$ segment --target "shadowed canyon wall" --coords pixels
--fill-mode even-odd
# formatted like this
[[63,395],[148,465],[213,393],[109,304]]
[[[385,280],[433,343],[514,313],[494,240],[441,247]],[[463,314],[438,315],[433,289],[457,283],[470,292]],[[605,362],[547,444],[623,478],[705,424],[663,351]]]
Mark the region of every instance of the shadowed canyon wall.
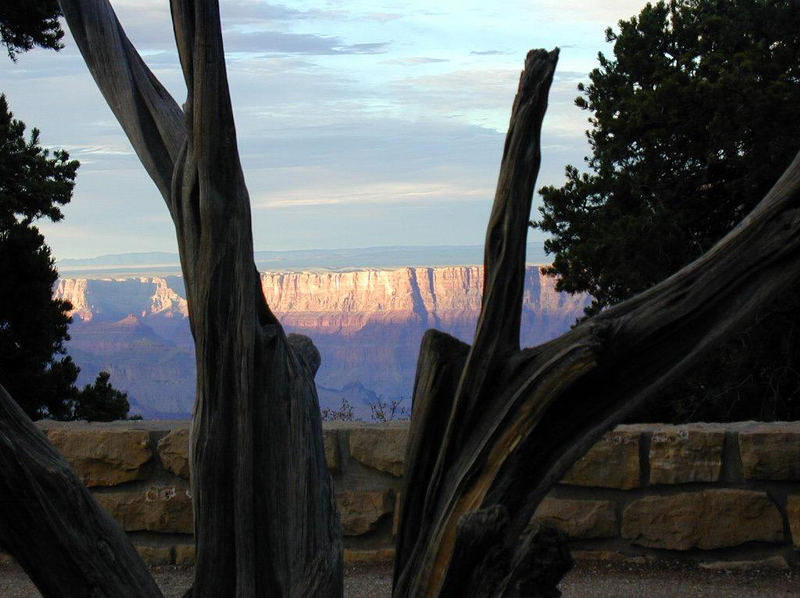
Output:
[[[288,331],[310,335],[322,354],[322,365],[316,379],[322,407],[336,407],[344,397],[355,407],[355,416],[368,417],[371,401],[410,399],[419,344],[425,330],[436,327],[470,343],[481,302],[482,268],[477,266],[456,266],[341,271],[263,272],[262,287],[268,303]],[[134,410],[147,417],[188,415],[193,404],[194,364],[182,278],[176,276],[109,279],[60,279],[54,294],[73,303],[70,353],[83,369],[81,382],[89,382],[100,369],[110,370],[113,384],[129,393]],[[542,276],[535,265],[527,268],[521,339],[523,346],[537,345],[564,332],[582,315],[588,297],[555,292],[555,280]]]

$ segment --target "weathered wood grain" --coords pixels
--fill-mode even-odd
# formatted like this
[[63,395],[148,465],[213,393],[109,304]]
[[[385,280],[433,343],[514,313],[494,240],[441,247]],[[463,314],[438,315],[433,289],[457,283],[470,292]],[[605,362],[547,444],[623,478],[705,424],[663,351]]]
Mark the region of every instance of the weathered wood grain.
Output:
[[153,76],[129,43],[107,0],[60,0],[67,23],[97,83],[146,168],[163,195],[175,225],[196,352],[197,392],[191,435],[191,458],[197,551],[194,596],[334,596],[342,594],[342,543],[329,474],[325,463],[320,416],[312,369],[293,349],[281,327],[264,300],[253,258],[249,199],[239,159],[225,66],[217,0],[171,0],[171,8],[177,47],[188,93],[182,111]]
[[[536,587],[536,596],[549,592],[530,579],[533,539],[539,530],[530,524],[531,516],[548,490],[602,434],[693,363],[782,292],[793,292],[800,277],[800,154],[751,215],[703,257],[650,290],[587,321],[556,340],[532,349],[518,350],[518,308],[522,301],[516,285],[523,272],[527,216],[539,152],[539,126],[557,53],[540,51],[529,54],[514,107],[486,244],[486,285],[478,330],[458,384],[435,388],[425,381],[442,377],[437,368],[453,366],[443,357],[430,358],[430,348],[423,344],[415,388],[411,435],[416,441],[410,470],[424,471],[429,484],[411,483],[404,490],[394,585],[395,597],[452,595],[454,587],[463,596],[525,596],[520,587]],[[520,166],[530,160],[529,170]]]
[[45,597],[60,598],[65,596],[132,597],[148,598],[161,596],[161,592],[122,528],[102,509],[64,459],[34,425],[4,389],[0,386],[0,540],[0,545],[13,555]]

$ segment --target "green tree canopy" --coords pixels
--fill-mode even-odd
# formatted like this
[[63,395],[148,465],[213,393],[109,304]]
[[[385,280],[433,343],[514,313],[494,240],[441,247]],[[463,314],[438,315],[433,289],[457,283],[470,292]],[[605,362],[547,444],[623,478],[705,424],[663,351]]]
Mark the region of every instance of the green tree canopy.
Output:
[[594,298],[589,314],[639,293],[704,253],[750,211],[786,168],[800,144],[800,122],[795,111],[800,102],[800,11],[795,0],[673,0],[646,6],[639,15],[619,23],[618,31],[606,30],[607,41],[613,42],[613,58],[599,53],[599,67],[593,70],[575,103],[590,114],[588,137],[593,155],[586,159],[589,173],[568,165],[565,186],[541,188],[543,205],[537,227],[550,234],[544,248],[555,257],[548,273],[559,277],[558,290],[590,293]]
[[[541,218],[532,224],[550,235],[544,247],[555,258],[545,272],[558,277],[557,290],[589,293],[595,299],[586,311],[589,316],[649,288],[704,253],[745,216],[777,180],[800,147],[800,122],[795,111],[800,102],[800,10],[795,0],[672,0],[648,5],[637,16],[619,22],[618,30],[607,29],[606,39],[613,44],[613,56],[598,55],[599,66],[590,73],[588,86],[580,85],[576,105],[589,114],[587,172],[568,165],[564,186],[542,188]],[[702,365],[637,416],[657,420],[708,420],[800,418],[800,299],[788,297],[735,339],[708,357]]]

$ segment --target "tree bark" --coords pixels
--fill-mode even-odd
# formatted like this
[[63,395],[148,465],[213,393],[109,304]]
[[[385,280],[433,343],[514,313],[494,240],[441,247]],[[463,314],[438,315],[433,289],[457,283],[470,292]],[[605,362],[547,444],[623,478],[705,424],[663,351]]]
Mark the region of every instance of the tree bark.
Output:
[[[395,565],[394,596],[495,596],[550,595],[565,568],[554,541],[529,522],[536,508],[551,487],[599,437],[667,383],[675,379],[710,348],[739,327],[782,292],[793,289],[800,275],[800,154],[751,215],[704,256],[650,290],[587,321],[557,339],[533,349],[518,350],[519,315],[528,214],[539,153],[539,129],[557,53],[530,52],[512,114],[486,245],[483,305],[473,347],[467,347],[439,332],[429,331],[422,343],[415,385],[408,457],[409,465],[403,499]],[[547,576],[540,565],[546,557],[558,575]]]
[[[394,596],[549,596],[568,562],[558,536],[530,525],[531,515],[550,487],[608,429],[649,396],[690,366],[702,353],[800,278],[800,155],[752,214],[705,256],[651,290],[596,317],[537,349],[518,350],[527,217],[538,167],[539,132],[558,54],[541,50],[529,53],[514,106],[486,243],[484,299],[473,347],[434,331],[424,338],[417,372],[409,448],[409,469],[400,518]],[[194,590],[196,596],[341,596],[341,541],[323,449],[320,420],[310,358],[298,356],[265,302],[253,262],[248,198],[240,166],[225,71],[217,2],[172,0],[173,22],[189,98],[181,111],[130,45],[107,0],[59,0],[67,21],[98,85],[166,201],[176,227],[198,364],[197,397],[192,429],[193,486],[198,554]],[[59,541],[85,565],[99,559],[104,543],[81,544],[92,532],[82,530]],[[54,522],[65,519],[63,504],[44,509]],[[47,566],[32,559],[28,563],[35,582]],[[16,456],[3,469],[17,467],[14,480],[36,465],[15,466]],[[22,432],[9,428],[4,444],[12,448]],[[81,570],[77,583],[95,580],[94,571]],[[49,478],[48,470],[31,475],[32,485]],[[121,559],[131,550],[119,539]]]
[[0,496],[2,500],[2,516],[0,520],[0,545],[13,555],[45,597],[79,596],[149,598],[162,594],[121,527],[103,510],[63,458],[52,446],[5,390],[0,385]]
[[197,361],[197,393],[191,433],[192,484],[197,550],[194,587],[195,596],[333,596],[342,594],[342,557],[341,534],[322,442],[321,422],[313,374],[305,360],[297,356],[264,299],[253,257],[249,200],[239,160],[225,68],[218,5],[215,0],[172,0],[171,5],[176,41],[188,94],[182,111],[150,72],[127,39],[107,0],[60,0],[60,4],[73,35],[99,87],[166,202],[176,228]]

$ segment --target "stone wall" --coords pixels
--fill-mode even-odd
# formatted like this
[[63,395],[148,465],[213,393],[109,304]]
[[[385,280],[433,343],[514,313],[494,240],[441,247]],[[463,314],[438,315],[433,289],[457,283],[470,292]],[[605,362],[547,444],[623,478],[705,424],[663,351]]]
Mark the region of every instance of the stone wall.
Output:
[[[573,468],[543,502],[533,517],[554,522],[569,535],[576,558],[644,561],[649,559],[680,558],[695,560],[708,567],[735,568],[750,566],[786,567],[800,565],[800,422],[767,424],[750,422],[733,424],[649,425],[623,425],[605,435]],[[145,560],[152,564],[191,564],[193,559],[191,499],[188,482],[188,421],[143,421],[102,424],[44,422],[40,425],[53,443],[61,450],[102,505],[123,525]],[[343,527],[346,562],[391,560],[397,500],[402,486],[407,423],[374,424],[336,422],[325,424],[325,451],[334,482]]]

